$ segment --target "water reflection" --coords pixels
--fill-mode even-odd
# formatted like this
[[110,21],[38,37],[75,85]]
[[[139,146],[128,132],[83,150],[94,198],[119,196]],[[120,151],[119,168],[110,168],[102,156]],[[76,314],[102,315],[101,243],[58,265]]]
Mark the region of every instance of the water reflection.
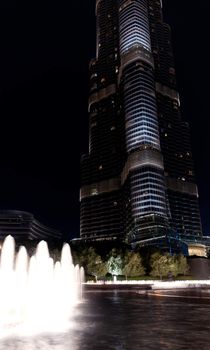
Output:
[[190,300],[166,298],[138,295],[134,293],[110,292],[108,293],[87,293],[84,303],[79,306],[78,313],[74,315],[72,326],[68,333],[59,334],[41,335],[35,338],[13,339],[2,340],[0,344],[0,350],[111,350],[139,350],[143,349],[154,350],[160,349],[173,350],[194,350],[196,349],[209,350],[210,336],[210,322],[209,303]]

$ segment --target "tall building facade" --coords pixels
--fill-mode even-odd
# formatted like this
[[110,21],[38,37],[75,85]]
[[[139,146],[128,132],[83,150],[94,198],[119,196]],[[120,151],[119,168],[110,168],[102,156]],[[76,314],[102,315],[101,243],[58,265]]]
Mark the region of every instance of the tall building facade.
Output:
[[170,28],[163,20],[161,0],[96,0],[97,37],[96,42],[96,58],[90,62],[89,132],[89,152],[81,159],[81,189],[80,193],[81,209],[81,238],[103,238],[107,239],[120,238],[135,241],[150,240],[165,236],[171,232],[180,237],[201,237],[201,227],[197,187],[195,183],[194,170],[190,142],[189,125],[181,118],[179,96],[177,89]]

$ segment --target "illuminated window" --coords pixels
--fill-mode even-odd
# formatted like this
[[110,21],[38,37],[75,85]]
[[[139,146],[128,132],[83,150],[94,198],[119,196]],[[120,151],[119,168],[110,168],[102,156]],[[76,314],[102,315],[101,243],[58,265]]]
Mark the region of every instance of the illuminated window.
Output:
[[173,108],[176,110],[178,110],[178,105],[175,101],[173,104]]
[[169,68],[169,73],[173,75],[175,75],[175,69],[172,67]]
[[97,122],[93,122],[92,124],[91,122],[91,128],[97,126]]
[[92,190],[91,188],[91,195],[97,195],[98,193],[98,192],[97,188],[93,188]]

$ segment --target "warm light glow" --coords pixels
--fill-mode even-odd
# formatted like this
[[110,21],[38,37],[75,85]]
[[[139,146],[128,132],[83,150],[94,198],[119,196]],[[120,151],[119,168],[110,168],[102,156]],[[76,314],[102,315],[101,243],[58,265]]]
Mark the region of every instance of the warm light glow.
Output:
[[192,244],[188,244],[188,250],[189,256],[196,256],[203,257],[207,257],[207,251],[206,246],[201,244],[191,243]]
[[[105,281],[107,282],[101,281],[97,281],[97,284],[107,284],[128,285],[151,285],[152,290],[153,289],[168,289],[193,288],[202,287],[207,286],[205,287],[210,287],[210,279],[208,280],[186,280],[168,281],[148,280],[124,280],[120,281],[115,278],[113,281]],[[90,281],[86,283],[89,284],[95,284],[95,282],[94,281]]]
[[4,337],[13,334],[31,335],[40,332],[63,331],[68,328],[74,306],[81,300],[81,288],[84,277],[84,273],[83,269],[73,265],[70,248],[68,244],[64,245],[61,255],[61,261],[55,263],[51,257],[50,259],[47,243],[43,241],[38,244],[35,255],[29,258],[26,249],[21,246],[18,253],[15,257],[15,243],[12,237],[8,236],[3,243],[0,262],[0,337]]

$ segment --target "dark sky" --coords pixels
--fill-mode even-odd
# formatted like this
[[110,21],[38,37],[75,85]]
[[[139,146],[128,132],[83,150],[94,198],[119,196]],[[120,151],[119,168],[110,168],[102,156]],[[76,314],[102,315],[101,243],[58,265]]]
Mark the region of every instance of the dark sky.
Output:
[[[46,224],[59,229],[73,237],[79,235],[79,171],[81,154],[88,150],[87,111],[88,87],[88,66],[90,58],[95,56],[95,33],[94,0],[27,1],[21,8],[17,6],[15,0],[3,0],[0,6],[0,150],[0,209],[20,209],[33,212],[37,218]],[[210,60],[207,53],[209,38],[208,17],[210,6],[208,0],[201,0],[197,2],[178,0],[165,0],[165,17],[172,27],[173,39],[179,88],[182,102],[183,117],[191,124],[193,150],[200,195],[200,203],[204,232],[210,234],[210,176],[208,171],[210,146],[209,97],[208,80]]]

